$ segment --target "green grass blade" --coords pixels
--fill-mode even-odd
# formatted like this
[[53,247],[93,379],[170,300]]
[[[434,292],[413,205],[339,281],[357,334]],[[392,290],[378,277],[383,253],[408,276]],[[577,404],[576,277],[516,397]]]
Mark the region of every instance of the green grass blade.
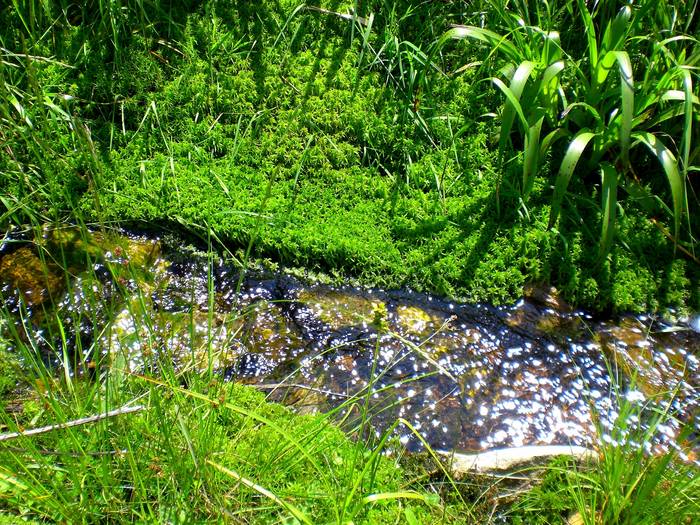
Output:
[[668,180],[671,190],[673,205],[674,235],[674,243],[677,245],[679,239],[681,219],[685,208],[685,181],[678,168],[678,162],[673,154],[654,134],[647,132],[640,132],[633,135],[636,140],[645,145],[660,162]]
[[551,113],[553,117],[557,113],[557,99],[559,82],[557,76],[564,70],[565,66],[564,61],[560,60],[549,65],[545,70],[543,74],[540,89],[543,99],[543,104]]
[[428,496],[414,491],[403,491],[399,492],[392,492],[373,494],[366,496],[362,499],[362,503],[365,504],[381,501],[401,499],[410,499],[419,500],[427,504],[431,504],[432,502]]
[[303,523],[310,525],[312,525],[312,521],[299,509],[287,501],[281,499],[270,491],[235,472],[219,464],[207,459],[205,462],[220,472],[232,478],[271,500],[289,512],[297,519]]
[[523,165],[523,196],[527,197],[532,189],[533,183],[538,170],[540,157],[540,138],[542,126],[544,119],[543,115],[531,126],[527,130],[525,137],[525,143]]
[[629,161],[629,150],[631,139],[632,122],[634,111],[634,85],[632,67],[629,56],[626,52],[620,51],[611,52],[619,64],[621,97],[622,108],[621,115],[622,120],[620,128],[620,139],[621,155],[623,163],[627,165]]
[[[690,97],[685,96],[687,92],[684,85],[684,90],[669,90],[665,92],[659,97],[659,101],[663,102],[670,101],[681,101],[685,102],[689,100],[691,104],[700,104],[700,99],[695,95],[694,95],[691,90]],[[692,91],[692,82],[690,87]],[[685,85],[685,78],[684,83]]]
[[545,86],[549,84],[553,79],[561,73],[565,67],[565,64],[563,60],[558,61],[553,63],[548,66],[543,75],[543,79],[542,81]]
[[473,26],[469,26],[455,25],[442,37],[441,42],[450,39],[461,39],[468,38],[480,41],[489,45],[492,47],[492,52],[500,51],[511,61],[517,62],[523,57],[515,46],[504,37],[490,30]]
[[610,21],[605,29],[601,45],[601,54],[619,49],[623,43],[627,34],[632,12],[630,5],[625,5],[620,10],[614,20]]
[[540,146],[539,157],[541,160],[545,156],[550,147],[560,139],[566,136],[569,136],[569,132],[564,128],[560,127],[548,133],[541,142]]
[[543,33],[544,41],[544,48],[541,55],[541,61],[543,66],[546,66],[560,59],[562,55],[562,50],[560,42],[560,34],[556,31],[551,31]]
[[617,171],[614,166],[608,163],[603,163],[601,167],[601,180],[602,184],[601,205],[603,212],[599,253],[599,259],[602,260],[609,252],[613,242],[615,229],[617,198]]
[[589,61],[592,71],[594,71],[598,62],[598,48],[596,36],[595,25],[586,4],[585,0],[577,0],[578,8],[584,25],[586,36]]
[[568,105],[562,114],[562,118],[566,117],[575,109],[580,108],[584,110],[590,114],[594,118],[595,122],[595,129],[604,129],[604,123],[603,118],[598,111],[598,109],[589,104],[585,102],[576,102]]
[[589,143],[597,134],[584,129],[578,132],[569,145],[556,179],[554,193],[552,201],[548,228],[551,228],[555,224],[560,212],[562,202],[572,175],[584,151]]
[[494,83],[503,93],[506,97],[506,102],[504,106],[501,118],[501,129],[499,141],[499,149],[502,156],[505,151],[505,147],[510,136],[515,116],[517,115],[524,130],[527,130],[529,126],[520,103],[520,99],[526,83],[534,67],[534,63],[525,60],[517,69],[513,76],[509,87],[504,84],[500,79],[496,78],[492,79]]
[[684,94],[684,120],[683,133],[680,150],[681,154],[681,166],[683,178],[687,178],[687,171],[689,166],[690,150],[692,138],[693,104],[692,79],[690,72],[686,69],[682,70]]

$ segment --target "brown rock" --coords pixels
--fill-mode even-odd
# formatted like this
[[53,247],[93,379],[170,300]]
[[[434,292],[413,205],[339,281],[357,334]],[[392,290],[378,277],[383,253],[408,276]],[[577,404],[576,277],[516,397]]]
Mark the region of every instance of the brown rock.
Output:
[[43,303],[50,298],[55,298],[64,290],[64,279],[58,274],[56,266],[49,262],[45,263],[30,247],[22,247],[10,254],[4,256],[0,261],[0,279],[17,290],[28,306],[35,306]]

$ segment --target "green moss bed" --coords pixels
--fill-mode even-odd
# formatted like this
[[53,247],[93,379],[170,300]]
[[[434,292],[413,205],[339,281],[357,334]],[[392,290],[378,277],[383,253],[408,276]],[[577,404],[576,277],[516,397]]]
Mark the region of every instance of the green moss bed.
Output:
[[[630,198],[621,200],[616,245],[604,260],[597,259],[600,226],[597,181],[578,180],[556,229],[547,229],[553,180],[542,175],[527,203],[520,202],[513,187],[520,169],[517,158],[504,169],[497,155],[497,121],[484,115],[500,106],[500,98],[473,70],[450,76],[431,70],[429,78],[410,83],[411,75],[378,51],[393,21],[377,17],[370,47],[363,45],[362,27],[337,16],[301,9],[293,2],[266,2],[252,8],[245,2],[215,4],[172,12],[167,31],[158,27],[122,33],[117,47],[86,41],[79,28],[66,27],[61,45],[46,42],[44,52],[57,60],[33,65],[37,81],[89,128],[90,153],[74,139],[54,140],[69,127],[58,119],[50,119],[32,132],[57,144],[59,155],[42,160],[42,183],[51,199],[33,201],[46,217],[64,217],[79,211],[86,220],[141,225],[180,223],[192,229],[208,228],[235,249],[245,250],[252,241],[252,255],[291,265],[356,277],[365,284],[394,288],[406,286],[468,301],[510,302],[518,298],[527,282],[554,284],[570,303],[599,311],[653,310],[668,306],[699,308],[698,265],[675,250],[671,241]],[[464,44],[446,58],[445,71],[480,58]],[[6,177],[6,189],[18,195],[32,193],[22,177]],[[401,37],[414,36],[422,21],[410,20],[394,28]],[[449,20],[450,9],[442,6],[446,15],[434,31],[437,36]],[[325,7],[345,10],[336,3]]]

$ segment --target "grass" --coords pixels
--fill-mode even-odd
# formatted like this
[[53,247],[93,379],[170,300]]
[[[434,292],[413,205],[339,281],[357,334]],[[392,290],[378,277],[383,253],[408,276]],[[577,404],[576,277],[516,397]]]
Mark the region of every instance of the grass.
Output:
[[[508,85],[498,75],[491,79],[506,99],[501,111],[499,148],[503,165],[515,160],[507,156],[512,150],[511,136],[516,130],[521,140],[522,181],[518,186],[525,201],[548,150],[563,138],[568,143],[555,180],[549,222],[550,229],[557,223],[567,189],[575,172],[582,177],[594,169],[601,168],[601,207],[603,214],[600,229],[599,257],[604,258],[612,247],[615,231],[618,185],[640,187],[650,178],[641,173],[642,167],[655,175],[661,170],[668,182],[669,191],[664,194],[646,191],[648,200],[657,200],[673,221],[672,239],[677,246],[681,241],[694,257],[695,245],[691,219],[691,204],[697,204],[697,196],[686,197],[688,171],[698,154],[697,133],[692,130],[699,97],[695,94],[693,68],[700,56],[697,40],[691,35],[684,34],[667,18],[654,17],[660,11],[673,11],[670,5],[642,2],[637,6],[624,5],[616,15],[596,4],[589,8],[584,1],[554,3],[545,10],[529,14],[527,5],[514,3],[512,11],[507,2],[496,2],[489,25],[503,31],[503,36],[489,28],[459,25],[446,33],[440,43],[450,38],[469,38],[490,47],[490,55],[503,54],[507,65],[502,70]],[[570,50],[562,46],[552,11],[563,11],[565,6],[570,14],[566,22],[574,32],[579,29],[586,35],[586,49],[572,41]],[[653,167],[648,158],[635,153],[635,146],[645,146],[660,165]]]
[[[695,523],[700,509],[700,488],[697,476],[697,466],[688,463],[683,453],[677,450],[650,451],[658,446],[658,438],[663,432],[663,426],[674,416],[653,401],[640,404],[616,388],[613,395],[619,408],[617,417],[609,429],[599,428],[599,460],[589,465],[576,465],[563,458],[549,465],[541,485],[524,495],[511,509],[513,523],[555,523],[566,519],[587,525],[616,524]],[[639,421],[645,421],[646,427],[641,430]]]
[[[110,46],[98,46],[92,33],[57,21],[64,44],[59,48],[45,37],[27,40],[13,10],[5,9],[5,48],[17,48],[22,37],[31,48],[7,57],[3,69],[21,110],[9,103],[4,109],[12,152],[3,168],[6,220],[26,221],[24,210],[54,220],[80,205],[87,220],[144,223],[156,221],[209,227],[233,249],[245,250],[254,237],[253,254],[287,264],[355,276],[366,284],[393,287],[407,286],[471,301],[509,302],[519,297],[526,282],[545,281],[557,286],[571,303],[601,311],[651,310],[668,306],[698,306],[698,265],[686,242],[674,243],[677,223],[653,195],[666,192],[657,180],[624,188],[631,195],[624,200],[608,169],[604,186],[572,177],[560,205],[567,210],[555,230],[552,226],[551,183],[536,174],[556,167],[557,150],[540,158],[527,176],[528,198],[524,201],[510,174],[521,167],[518,160],[502,165],[511,142],[493,121],[483,120],[498,96],[483,89],[478,67],[467,67],[459,77],[446,74],[466,62],[480,60],[480,47],[461,43],[433,48],[447,24],[465,19],[459,6],[413,6],[389,2],[376,12],[371,27],[336,15],[344,9],[329,3],[326,13],[272,2],[256,14],[242,6],[169,9],[162,29],[157,15],[146,9],[151,25],[138,23],[118,38],[119,58]],[[265,221],[258,227],[258,214],[265,199]],[[561,109],[554,101],[548,119]],[[367,23],[370,10],[359,13]],[[694,214],[684,214],[689,227]]]
[[[0,9],[0,226],[40,229],[44,224],[170,224],[223,242],[219,245],[245,264],[253,257],[359,278],[364,284],[422,289],[470,301],[512,302],[527,282],[543,281],[557,286],[569,302],[599,311],[654,310],[669,306],[700,309],[700,272],[695,251],[697,144],[697,41],[690,36],[695,15],[691,3],[643,3],[628,20],[600,2],[590,13],[582,2],[555,2],[534,13],[523,3],[476,4],[379,0],[351,5],[329,0],[311,8],[289,1],[187,3],[94,0],[78,10],[72,2],[27,0]],[[17,330],[10,312],[1,313],[10,350],[0,344],[0,392],[8,400],[1,417],[7,431],[63,423],[138,403],[144,410],[5,442],[0,453],[0,521],[114,522],[455,523],[509,520],[515,523],[563,522],[576,510],[586,523],[669,522],[697,516],[697,485],[677,458],[647,456],[637,447],[601,445],[602,469],[550,468],[545,483],[507,508],[494,502],[488,483],[460,484],[409,465],[385,435],[380,441],[351,440],[326,416],[297,416],[248,387],[218,381],[213,375],[211,343],[205,344],[210,365],[204,372],[175,370],[167,357],[150,370],[129,371],[119,356],[103,356],[95,342],[84,344],[71,330],[82,323],[99,330],[116,304],[91,304],[85,313],[50,319],[50,346]],[[471,39],[445,40],[449,23],[471,27]],[[143,300],[138,291],[118,289],[117,301]],[[74,270],[64,254],[58,259],[69,282]],[[586,33],[588,48],[570,37]],[[348,402],[363,412],[362,396]],[[495,32],[507,34],[496,50]],[[584,163],[603,165],[601,175]],[[130,277],[111,267],[111,277]]]

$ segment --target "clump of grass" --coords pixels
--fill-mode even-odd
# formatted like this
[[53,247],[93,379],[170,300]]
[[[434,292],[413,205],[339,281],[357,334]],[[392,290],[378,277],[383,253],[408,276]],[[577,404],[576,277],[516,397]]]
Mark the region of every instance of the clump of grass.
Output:
[[673,416],[662,399],[639,402],[634,396],[634,389],[626,393],[616,386],[611,394],[617,407],[616,417],[607,428],[598,428],[598,459],[588,464],[578,465],[566,459],[555,461],[545,469],[543,481],[517,501],[507,512],[514,523],[578,523],[588,525],[617,524],[664,524],[693,523],[700,510],[700,487],[696,460],[683,452],[675,445],[669,448],[660,446],[659,439],[664,437],[665,426]]
[[[506,98],[500,116],[499,150],[503,164],[513,161],[509,156],[514,147],[521,150],[522,179],[518,187],[523,200],[527,200],[536,176],[549,149],[563,138],[566,145],[554,185],[548,227],[554,227],[560,215],[573,173],[586,179],[585,190],[590,184],[587,172],[600,169],[600,217],[599,259],[604,259],[612,247],[616,224],[618,185],[633,199],[645,199],[654,210],[660,206],[671,218],[673,227],[669,237],[691,257],[695,257],[695,241],[691,217],[698,198],[685,194],[689,185],[688,172],[696,170],[698,150],[697,130],[693,131],[697,103],[697,76],[692,73],[700,48],[695,37],[682,32],[682,23],[677,23],[680,10],[690,20],[694,15],[694,9],[646,1],[634,6],[624,5],[617,14],[597,3],[590,7],[582,1],[556,3],[531,11],[525,3],[495,2],[487,26],[456,26],[438,43],[441,47],[448,38],[468,38],[484,45],[492,55],[501,55],[505,58],[504,77],[494,76],[491,80]],[[568,49],[562,45],[557,29],[574,33],[579,29],[586,35],[586,49],[572,41]],[[667,180],[667,191],[650,190],[643,185],[657,181],[659,176]],[[565,22],[569,27],[555,25],[553,12],[568,12]],[[656,167],[646,153],[658,160]],[[517,147],[512,135],[518,135]]]
[[[138,267],[107,264],[108,276],[89,275],[103,258],[86,232],[77,236],[73,228],[68,235],[73,252],[47,253],[44,259],[53,261],[52,272],[63,266],[69,284],[77,278],[90,288],[106,278],[121,284],[99,304],[89,299],[68,311],[43,303],[41,313],[31,313],[22,305],[14,315],[3,309],[8,340],[25,365],[15,371],[24,384],[10,410],[0,410],[5,433],[0,434],[0,466],[1,509],[15,515],[50,521],[161,521],[211,522],[244,520],[253,523],[267,523],[273,520],[296,520],[302,523],[392,523],[405,517],[424,522],[453,522],[453,514],[472,512],[463,500],[457,510],[445,506],[433,493],[404,477],[396,458],[387,455],[388,433],[377,442],[350,440],[328,415],[302,416],[269,401],[254,388],[222,381],[214,367],[182,363],[176,368],[164,342],[143,317],[133,312],[136,333],[150,344],[151,364],[135,371],[124,354],[103,350],[103,337],[112,329],[103,312],[116,312],[121,305],[147,302],[148,283],[138,281]],[[369,436],[365,399],[360,396],[348,401],[345,409],[363,414],[357,436]],[[92,326],[95,336],[80,343],[83,320]],[[28,428],[47,427],[39,432],[22,435]],[[213,287],[209,287],[209,308],[213,306]],[[205,359],[212,360],[217,348],[211,348]],[[210,331],[204,344],[212,347]],[[192,360],[198,349],[192,340]]]

